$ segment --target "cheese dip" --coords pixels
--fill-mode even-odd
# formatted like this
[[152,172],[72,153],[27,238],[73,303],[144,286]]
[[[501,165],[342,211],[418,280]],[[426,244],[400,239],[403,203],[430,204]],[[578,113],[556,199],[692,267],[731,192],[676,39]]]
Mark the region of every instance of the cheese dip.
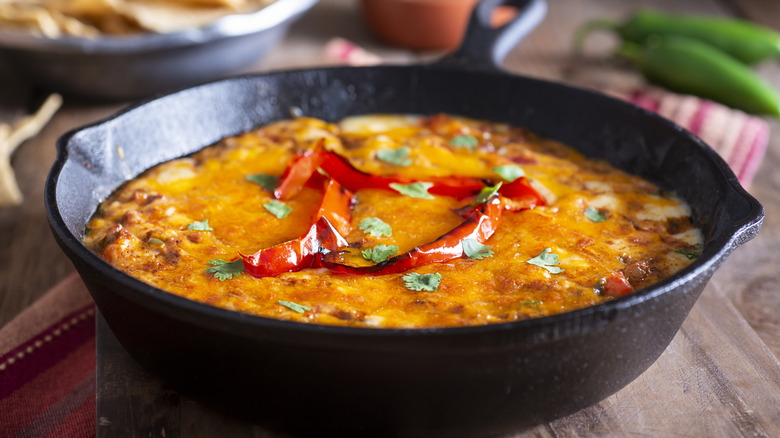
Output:
[[281,121],[221,141],[194,154],[158,165],[122,186],[102,203],[86,228],[85,244],[119,270],[168,292],[211,305],[265,317],[322,324],[386,328],[413,328],[484,325],[546,316],[590,306],[634,292],[684,268],[701,253],[702,233],[692,224],[690,208],[681,200],[650,183],[601,161],[588,159],[569,147],[510,125],[439,114],[430,116],[370,115],[351,117],[334,124],[307,117]]

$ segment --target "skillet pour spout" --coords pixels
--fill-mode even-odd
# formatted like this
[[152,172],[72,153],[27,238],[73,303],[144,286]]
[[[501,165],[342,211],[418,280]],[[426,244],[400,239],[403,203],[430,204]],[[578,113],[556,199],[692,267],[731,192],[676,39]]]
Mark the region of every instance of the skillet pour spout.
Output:
[[[178,391],[226,412],[292,435],[426,436],[493,436],[512,433],[574,412],[606,398],[632,381],[652,364],[671,341],[715,270],[733,250],[756,235],[764,214],[762,206],[742,188],[724,161],[698,138],[657,115],[602,94],[503,72],[493,65],[469,66],[496,60],[495,41],[528,21],[522,12],[507,28],[491,29],[484,21],[484,10],[507,2],[490,1],[479,4],[462,47],[454,57],[431,65],[318,68],[237,77],[192,88],[129,107],[110,118],[65,134],[58,142],[58,156],[46,184],[46,206],[54,236],[75,265],[111,330],[128,353]],[[657,284],[603,304],[550,317],[477,327],[418,329],[372,329],[304,324],[258,317],[208,306],[162,291],[117,270],[83,246],[84,227],[102,199],[128,179],[161,162],[192,153],[223,138],[287,117],[290,107],[300,108],[305,115],[333,121],[352,115],[372,113],[432,114],[442,112],[518,125],[645,178],[688,201],[706,242],[701,256],[687,268]],[[541,1],[510,1],[522,11],[543,9]],[[122,145],[124,156],[118,157],[115,145]],[[486,41],[486,47],[469,41]]]

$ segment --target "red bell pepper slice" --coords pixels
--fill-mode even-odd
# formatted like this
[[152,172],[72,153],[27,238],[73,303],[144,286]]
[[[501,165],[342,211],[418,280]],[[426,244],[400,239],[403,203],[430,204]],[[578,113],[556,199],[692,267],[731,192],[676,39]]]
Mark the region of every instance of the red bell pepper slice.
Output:
[[[482,204],[462,212],[466,217],[460,225],[434,241],[417,247],[406,253],[369,267],[355,267],[338,263],[334,253],[348,245],[343,236],[349,233],[353,191],[366,188],[392,190],[391,183],[409,184],[420,180],[398,176],[381,176],[368,174],[353,167],[347,159],[324,149],[321,140],[315,147],[296,157],[287,168],[274,192],[276,199],[288,199],[296,195],[306,184],[319,183],[317,168],[322,168],[329,176],[321,203],[311,220],[312,226],[302,237],[259,251],[249,256],[242,255],[245,271],[256,277],[272,276],[309,267],[326,267],[338,273],[369,274],[383,275],[400,272],[432,263],[446,262],[464,256],[462,240],[474,239],[484,244],[500,225],[502,210],[517,211],[546,204],[524,176],[499,188],[500,195],[495,195]],[[433,183],[430,193],[458,198],[464,198],[480,192],[486,186],[481,180],[462,177],[436,177],[424,180]]]
[[353,197],[352,193],[332,179],[327,182],[321,203],[312,220],[313,224],[303,236],[268,248],[262,249],[249,256],[242,255],[245,272],[255,277],[275,276],[287,272],[291,272],[313,266],[316,259],[315,255],[324,251],[336,251],[349,244],[341,235],[349,232],[351,215],[350,204]]
[[296,239],[279,244],[272,247],[260,250],[254,254],[249,256],[242,255],[245,272],[257,278],[275,276],[287,272],[292,272],[315,266],[317,254],[327,251],[335,251],[348,245],[347,242],[325,216],[321,216],[304,235]]
[[361,171],[352,166],[346,159],[332,152],[323,150],[320,142],[314,149],[308,150],[294,158],[280,179],[280,183],[273,192],[275,198],[284,200],[292,198],[302,189],[312,176],[316,175],[319,167],[351,191],[367,188],[381,189],[393,191],[390,183],[409,184],[420,181],[430,182],[434,184],[428,191],[433,194],[462,198],[478,193],[485,185],[480,179],[461,177],[434,177],[423,180],[396,176],[382,176],[369,174]]
[[279,185],[274,189],[273,194],[276,199],[286,200],[296,196],[320,166],[324,158],[321,151],[320,143],[314,149],[308,150],[294,158],[281,177]]
[[[278,275],[282,273],[296,271],[311,266],[315,254],[319,252],[320,246],[317,236],[317,224],[314,224],[304,235],[294,240],[288,241],[268,248],[262,249],[249,256],[242,255],[245,272],[255,277],[259,278]],[[320,219],[325,221],[328,219]]]
[[476,209],[462,223],[452,230],[433,241],[417,247],[406,253],[391,258],[372,266],[360,267],[344,265],[333,260],[334,257],[327,254],[320,255],[318,265],[331,269],[334,273],[349,274],[366,274],[383,275],[401,272],[418,267],[433,263],[442,263],[463,257],[464,253],[462,242],[467,239],[474,239],[484,244],[496,231],[502,221],[503,199],[499,196],[494,196]]
[[623,296],[633,292],[634,290],[633,286],[628,281],[622,271],[614,271],[605,279],[604,288],[604,292],[608,295],[615,297]]
[[325,184],[325,190],[319,207],[312,219],[310,223],[316,223],[321,217],[325,217],[336,230],[343,235],[349,234],[351,227],[351,208],[354,197],[353,193],[339,184],[339,182],[333,179],[329,179]]
[[518,211],[526,209],[531,209],[536,207],[545,205],[545,200],[531,185],[527,177],[519,177],[512,182],[503,184],[499,190],[502,195],[510,200],[505,206],[509,210],[514,211]]
[[484,183],[479,179],[463,177],[433,177],[425,179],[416,179],[399,176],[384,176],[368,174],[355,168],[344,158],[332,152],[324,152],[325,157],[321,165],[322,169],[335,178],[347,188],[353,191],[365,188],[373,188],[394,191],[389,185],[393,183],[408,184],[416,182],[429,182],[434,185],[427,192],[434,194],[459,198],[463,198],[477,193],[484,187]]

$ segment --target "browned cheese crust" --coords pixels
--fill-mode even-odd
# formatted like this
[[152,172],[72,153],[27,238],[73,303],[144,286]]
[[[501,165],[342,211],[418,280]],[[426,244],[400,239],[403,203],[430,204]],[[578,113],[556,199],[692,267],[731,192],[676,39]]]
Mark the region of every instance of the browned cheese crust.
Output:
[[[430,117],[392,116],[362,116],[331,124],[308,118],[282,121],[224,140],[193,155],[159,165],[121,187],[104,202],[87,226],[85,244],[108,262],[132,276],[174,294],[216,306],[266,317],[325,324],[372,327],[431,327],[481,325],[541,317],[590,306],[615,298],[603,292],[606,277],[620,270],[635,289],[652,284],[684,268],[701,248],[701,232],[691,224],[689,207],[652,184],[599,161],[589,160],[564,145],[537,137],[523,128],[438,114]],[[464,258],[414,269],[417,274],[438,273],[443,277],[436,291],[412,291],[404,285],[403,273],[384,275],[343,275],[324,269],[306,269],[261,279],[245,274],[221,280],[205,272],[213,259],[230,260],[299,237],[306,231],[323,193],[310,187],[285,203],[293,210],[282,220],[263,208],[273,194],[245,178],[251,174],[281,175],[292,159],[324,137],[325,148],[348,158],[355,168],[374,174],[403,175],[417,178],[457,175],[501,181],[494,168],[504,165],[519,165],[548,203],[542,207],[504,214],[500,228],[487,242],[494,255],[481,259]],[[439,237],[458,225],[462,219],[454,212],[464,201],[442,196],[421,200],[385,190],[358,189],[352,213],[352,230],[346,237],[357,252],[381,244],[398,246],[398,255]],[[360,230],[358,223],[368,217],[378,217],[392,227],[392,235],[375,237]],[[559,274],[527,262],[547,248],[559,258]],[[409,149],[407,166],[376,159],[377,150],[403,148]],[[453,146],[450,139],[465,134],[480,140],[476,148]],[[206,219],[212,231],[188,230],[188,225]],[[597,223],[584,213],[590,206],[606,219]],[[279,301],[304,305],[308,310],[297,312]]]

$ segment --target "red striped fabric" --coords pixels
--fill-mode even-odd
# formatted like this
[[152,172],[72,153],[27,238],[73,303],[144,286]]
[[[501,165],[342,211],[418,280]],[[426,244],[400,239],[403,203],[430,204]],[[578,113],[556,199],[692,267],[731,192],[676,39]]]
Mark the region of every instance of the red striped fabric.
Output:
[[68,315],[51,325],[48,329],[15,348],[0,358],[0,383],[0,409],[3,405],[1,401],[7,398],[21,387],[43,374],[54,365],[62,361],[75,350],[94,336],[94,305],[90,305]]
[[0,437],[90,437],[96,434],[95,377],[95,307],[78,276],[73,273],[32,306],[0,330]]
[[770,134],[768,122],[758,117],[749,115],[714,102],[691,96],[678,95],[658,88],[644,87],[628,93],[622,93],[618,95],[638,105],[655,112],[676,123],[699,137],[721,155],[734,171],[743,186],[748,187],[752,181],[768,146]]

